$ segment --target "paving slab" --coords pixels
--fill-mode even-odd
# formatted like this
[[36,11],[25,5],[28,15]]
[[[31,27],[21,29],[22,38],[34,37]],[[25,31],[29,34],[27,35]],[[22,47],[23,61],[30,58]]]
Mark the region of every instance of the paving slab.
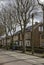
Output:
[[43,58],[35,57],[37,56],[28,55],[21,53],[19,53],[15,51],[8,51],[0,50],[0,65],[44,65],[44,59]]

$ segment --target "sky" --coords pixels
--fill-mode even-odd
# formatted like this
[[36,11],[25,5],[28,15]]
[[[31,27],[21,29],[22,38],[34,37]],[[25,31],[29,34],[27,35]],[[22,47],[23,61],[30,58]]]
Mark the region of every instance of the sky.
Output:
[[[10,3],[12,3],[12,0],[11,1],[11,2],[9,1],[11,0],[0,0],[0,12],[2,8],[8,6],[9,2]],[[43,18],[43,14],[41,13],[39,15],[39,16],[34,15],[34,22],[38,22],[36,21],[41,22],[42,22]],[[33,12],[42,12],[41,8],[37,9],[39,10],[37,10]],[[3,7],[2,5],[3,3]]]

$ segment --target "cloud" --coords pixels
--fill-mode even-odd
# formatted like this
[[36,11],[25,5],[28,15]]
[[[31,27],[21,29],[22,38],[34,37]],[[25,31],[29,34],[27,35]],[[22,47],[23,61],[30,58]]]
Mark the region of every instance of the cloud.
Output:
[[[13,1],[12,3],[13,0],[0,0],[0,12],[2,8],[3,7],[10,7],[8,5],[9,3],[13,4]],[[34,22],[37,21],[42,21],[43,20],[42,15],[44,14],[40,13],[38,17],[38,15],[34,15]],[[34,13],[37,12],[42,12],[41,8],[38,7],[38,9],[36,8],[37,9],[33,11]],[[2,6],[2,5],[3,5],[3,6]]]

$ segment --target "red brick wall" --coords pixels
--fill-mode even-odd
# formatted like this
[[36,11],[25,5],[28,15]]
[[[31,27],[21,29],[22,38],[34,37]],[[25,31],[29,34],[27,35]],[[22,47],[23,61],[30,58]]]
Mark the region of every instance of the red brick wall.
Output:
[[34,29],[34,45],[35,47],[39,47],[40,45],[40,34],[38,29],[37,27],[35,31]]

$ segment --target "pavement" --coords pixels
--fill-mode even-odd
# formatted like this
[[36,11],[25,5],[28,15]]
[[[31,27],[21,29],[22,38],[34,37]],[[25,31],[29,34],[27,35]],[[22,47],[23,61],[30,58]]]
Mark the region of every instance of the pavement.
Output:
[[34,56],[21,53],[20,53],[16,51],[9,51],[0,49],[0,65],[44,65],[44,58],[42,58]]

